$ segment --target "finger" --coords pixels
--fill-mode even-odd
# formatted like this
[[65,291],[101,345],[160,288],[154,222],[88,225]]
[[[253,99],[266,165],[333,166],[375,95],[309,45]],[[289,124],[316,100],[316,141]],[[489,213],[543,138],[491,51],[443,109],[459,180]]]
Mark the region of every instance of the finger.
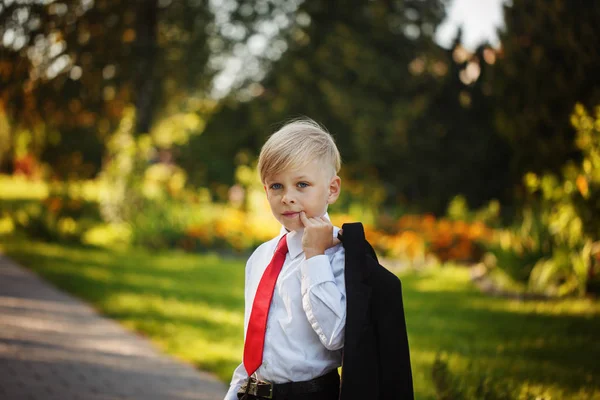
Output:
[[322,226],[323,224],[319,217],[311,217],[313,218],[309,218],[309,220],[312,224],[314,226]]
[[337,245],[342,242],[336,237],[334,237],[332,243],[332,247]]
[[324,221],[320,218],[322,217],[314,217],[309,219],[312,221],[315,226],[322,226],[324,225]]
[[316,225],[316,221],[315,223],[314,218],[309,218],[304,211],[301,211],[300,213],[300,217],[302,222],[305,227],[310,226],[314,226]]
[[306,226],[308,225],[306,224],[310,224],[310,223],[307,218],[305,213],[303,212],[305,211],[301,211],[300,214],[300,219],[303,225]]
[[309,218],[309,220],[312,224],[312,226],[317,227],[323,228],[328,227],[333,227],[330,222],[325,219],[325,220],[321,217],[317,217],[319,216],[315,217]]

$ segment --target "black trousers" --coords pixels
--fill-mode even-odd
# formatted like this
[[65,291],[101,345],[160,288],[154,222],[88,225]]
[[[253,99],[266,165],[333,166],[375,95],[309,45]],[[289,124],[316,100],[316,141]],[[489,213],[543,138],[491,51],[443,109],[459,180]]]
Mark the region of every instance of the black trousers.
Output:
[[[272,400],[338,400],[339,396],[339,386],[338,389],[334,391],[314,393],[309,393],[302,395],[286,396],[282,397],[274,396]],[[256,397],[248,394],[247,400],[265,400],[261,397]]]

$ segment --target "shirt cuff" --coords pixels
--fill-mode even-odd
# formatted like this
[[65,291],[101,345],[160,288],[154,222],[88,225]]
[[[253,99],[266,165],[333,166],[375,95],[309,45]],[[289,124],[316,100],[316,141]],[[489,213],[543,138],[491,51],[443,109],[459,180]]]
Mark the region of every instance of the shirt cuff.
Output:
[[335,281],[328,255],[318,255],[305,260],[301,265],[301,269],[303,285],[302,295],[304,294],[314,286],[324,282]]

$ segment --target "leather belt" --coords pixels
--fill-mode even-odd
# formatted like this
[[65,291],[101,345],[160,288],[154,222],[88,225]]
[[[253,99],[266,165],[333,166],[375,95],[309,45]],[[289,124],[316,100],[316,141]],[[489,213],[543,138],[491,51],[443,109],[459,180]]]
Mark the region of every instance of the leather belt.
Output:
[[328,373],[319,377],[307,381],[291,382],[279,384],[274,384],[270,382],[260,380],[250,377],[247,382],[242,385],[238,392],[238,397],[242,398],[245,393],[261,398],[268,399],[276,399],[283,396],[293,396],[320,392],[329,389],[337,389],[339,386],[339,375],[336,368]]

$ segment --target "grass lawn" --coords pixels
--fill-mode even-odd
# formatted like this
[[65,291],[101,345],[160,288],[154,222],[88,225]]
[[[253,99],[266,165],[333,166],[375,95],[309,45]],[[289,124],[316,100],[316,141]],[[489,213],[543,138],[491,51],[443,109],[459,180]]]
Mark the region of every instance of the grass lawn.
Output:
[[[463,387],[476,387],[484,377],[489,382],[500,382],[513,386],[513,393],[543,394],[539,399],[600,399],[600,302],[587,300],[575,300],[556,302],[527,302],[487,297],[481,294],[470,284],[467,271],[456,267],[449,267],[418,274],[412,273],[403,275],[404,297],[417,399],[435,399],[435,391],[431,377],[432,365],[437,354],[442,352],[450,370]],[[0,247],[5,253],[65,290],[88,301],[104,314],[149,337],[167,352],[193,363],[202,369],[215,372],[224,382],[228,381],[242,354],[244,261],[239,259],[226,259],[213,255],[193,255],[175,252],[155,254],[138,250],[120,252],[72,247],[3,238]]]

